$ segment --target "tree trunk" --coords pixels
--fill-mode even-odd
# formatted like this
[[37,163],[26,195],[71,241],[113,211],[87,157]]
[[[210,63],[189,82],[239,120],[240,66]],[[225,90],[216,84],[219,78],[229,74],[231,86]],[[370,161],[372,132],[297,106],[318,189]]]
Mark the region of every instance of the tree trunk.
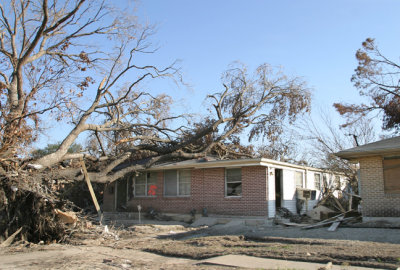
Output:
[[34,163],[45,167],[49,167],[63,160],[63,157],[67,154],[70,147],[75,141],[79,134],[86,130],[86,126],[85,122],[88,117],[88,115],[86,117],[86,115],[81,118],[81,120],[62,142],[60,146],[57,150],[56,152],[46,155],[34,162]]

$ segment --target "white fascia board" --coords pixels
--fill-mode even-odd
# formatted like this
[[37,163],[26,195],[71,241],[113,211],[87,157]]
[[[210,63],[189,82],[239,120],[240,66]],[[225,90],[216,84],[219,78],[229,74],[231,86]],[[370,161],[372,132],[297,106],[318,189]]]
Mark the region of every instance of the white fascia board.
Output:
[[261,164],[264,166],[272,166],[278,168],[290,168],[304,170],[323,171],[321,170],[316,168],[305,166],[293,164],[285,162],[277,161],[275,160],[262,158]]
[[327,173],[340,174],[344,174],[340,172],[334,172],[329,170],[316,168],[308,166],[305,166],[293,164],[285,162],[262,158],[260,165],[264,166],[277,168],[282,169],[288,168],[297,169],[305,171],[310,171],[314,172]]
[[179,162],[166,165],[160,165],[152,167],[145,171],[150,171],[180,169],[193,169],[216,168],[223,168],[240,167],[257,166],[270,167],[283,168],[281,169],[288,168],[303,170],[303,171],[307,170],[315,172],[341,174],[337,172],[332,172],[327,170],[315,168],[307,166],[298,165],[264,158],[257,158],[255,159],[247,159],[225,160],[217,160],[195,163],[191,163],[183,164]]

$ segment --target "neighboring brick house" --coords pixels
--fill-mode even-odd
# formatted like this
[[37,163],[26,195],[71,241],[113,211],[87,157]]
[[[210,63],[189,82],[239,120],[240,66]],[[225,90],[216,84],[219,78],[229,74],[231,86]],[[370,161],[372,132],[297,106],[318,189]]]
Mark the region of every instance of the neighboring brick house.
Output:
[[336,155],[355,163],[359,162],[359,192],[362,199],[362,213],[364,217],[400,217],[400,137],[395,137],[338,152]]
[[129,211],[137,211],[137,206],[141,205],[144,210],[150,207],[165,213],[189,213],[193,208],[200,214],[205,207],[209,214],[259,216],[274,217],[276,208],[281,207],[288,208],[291,212],[296,212],[296,188],[308,189],[312,191],[310,200],[308,200],[308,209],[312,209],[319,199],[321,187],[329,185],[340,185],[344,187],[344,176],[336,176],[326,171],[310,167],[301,166],[262,158],[254,159],[222,160],[208,159],[191,160],[154,166],[147,170],[110,184],[105,188],[103,206],[104,211],[118,211],[123,209]]

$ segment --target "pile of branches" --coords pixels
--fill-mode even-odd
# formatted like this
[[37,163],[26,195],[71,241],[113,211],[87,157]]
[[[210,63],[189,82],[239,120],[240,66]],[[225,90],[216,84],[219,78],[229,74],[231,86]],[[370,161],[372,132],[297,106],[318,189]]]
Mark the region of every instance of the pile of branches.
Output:
[[53,181],[48,173],[35,173],[21,170],[11,175],[0,175],[0,239],[5,240],[16,231],[20,230],[18,237],[23,240],[35,243],[44,242],[44,243],[57,242],[61,242],[65,240],[68,232],[68,226],[57,216],[57,211],[67,211],[76,208],[70,201],[60,199],[57,193],[52,186]]

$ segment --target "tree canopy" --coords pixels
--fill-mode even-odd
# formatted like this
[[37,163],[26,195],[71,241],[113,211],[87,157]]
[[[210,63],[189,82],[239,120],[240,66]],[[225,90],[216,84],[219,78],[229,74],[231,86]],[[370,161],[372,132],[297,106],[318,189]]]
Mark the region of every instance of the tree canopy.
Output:
[[400,131],[400,63],[390,59],[381,52],[375,42],[373,38],[367,38],[362,44],[362,48],[356,52],[356,57],[358,64],[354,74],[351,79],[355,86],[359,91],[360,95],[368,98],[370,103],[352,104],[335,103],[334,106],[340,114],[345,116],[348,120],[347,125],[351,124],[373,112],[382,112],[383,129]]
[[[58,1],[52,0],[13,0],[9,6],[0,6],[0,25],[2,33],[0,37],[1,70],[0,75],[1,99],[0,123],[1,127],[0,158],[4,160],[11,157],[25,145],[29,145],[38,135],[43,115],[49,115],[58,120],[71,122],[74,127],[56,149],[36,159],[34,163],[46,168],[63,160],[81,157],[105,163],[102,169],[92,174],[92,179],[102,182],[113,181],[127,173],[164,161],[196,158],[211,154],[219,155],[221,158],[247,156],[251,155],[252,149],[240,143],[240,136],[247,132],[249,141],[265,136],[271,141],[276,140],[282,131],[285,122],[293,123],[300,114],[309,111],[311,95],[305,82],[299,78],[289,78],[279,69],[263,63],[253,72],[249,72],[244,64],[235,63],[222,76],[221,91],[208,96],[211,108],[210,113],[199,121],[194,121],[189,114],[175,114],[173,99],[166,94],[155,94],[141,85],[144,81],[167,78],[180,82],[179,69],[175,63],[170,63],[161,68],[151,63],[139,64],[138,56],[157,53],[151,42],[153,27],[139,23],[138,19],[112,7],[103,1],[87,0]],[[69,149],[83,131],[91,133],[89,150],[70,154]],[[145,164],[128,166],[116,172],[114,167],[138,159],[146,159]],[[140,63],[144,62],[146,58],[142,57]]]

